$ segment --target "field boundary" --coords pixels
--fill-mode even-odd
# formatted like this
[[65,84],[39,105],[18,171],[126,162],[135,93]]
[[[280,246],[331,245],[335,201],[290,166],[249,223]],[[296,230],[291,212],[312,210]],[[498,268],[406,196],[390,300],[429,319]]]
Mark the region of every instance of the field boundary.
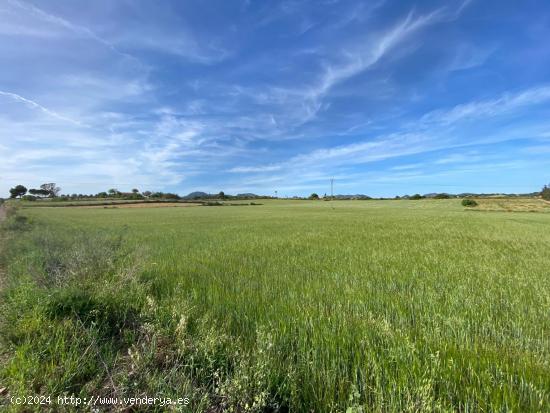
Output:
[[50,208],[73,207],[105,206],[130,205],[139,205],[144,204],[151,205],[174,204],[172,203],[183,204],[191,204],[200,205],[200,202],[192,201],[176,201],[172,200],[168,201],[133,201],[129,200],[127,201],[115,201],[93,202],[83,201],[61,202],[57,203],[53,202],[48,202],[48,204],[32,204],[30,203],[23,206],[25,208]]

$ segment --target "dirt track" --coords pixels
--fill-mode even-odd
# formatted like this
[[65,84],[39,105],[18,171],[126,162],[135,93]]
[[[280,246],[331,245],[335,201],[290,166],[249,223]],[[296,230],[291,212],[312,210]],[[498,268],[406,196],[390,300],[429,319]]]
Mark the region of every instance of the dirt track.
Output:
[[[5,272],[1,266],[0,267],[0,291],[2,291],[5,284]],[[6,212],[5,207],[4,205],[0,205],[0,224],[6,217]],[[0,248],[3,248],[2,243],[3,241],[0,233]]]

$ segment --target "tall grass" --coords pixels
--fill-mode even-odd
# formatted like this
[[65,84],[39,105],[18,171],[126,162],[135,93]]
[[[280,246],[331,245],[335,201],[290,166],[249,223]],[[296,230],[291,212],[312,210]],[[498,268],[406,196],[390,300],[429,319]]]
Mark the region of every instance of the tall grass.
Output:
[[549,275],[550,219],[546,214],[465,213],[458,200],[399,202],[269,202],[257,208],[213,208],[118,210],[83,210],[65,209],[28,211],[33,229],[17,234],[6,253],[11,283],[5,294],[3,311],[9,316],[3,328],[10,358],[1,376],[11,392],[154,394],[187,395],[192,399],[189,409],[197,411],[415,411],[548,411],[550,404],[550,281]]

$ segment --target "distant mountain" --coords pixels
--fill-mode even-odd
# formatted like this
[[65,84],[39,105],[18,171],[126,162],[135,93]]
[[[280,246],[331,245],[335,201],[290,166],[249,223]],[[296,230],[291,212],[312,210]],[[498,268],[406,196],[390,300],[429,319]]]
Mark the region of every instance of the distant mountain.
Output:
[[[182,198],[187,199],[218,199],[219,194],[210,194],[200,191],[196,191],[191,193]],[[243,199],[250,199],[259,198],[260,196],[253,193],[242,193],[235,196],[229,194],[225,194],[225,198],[228,199],[240,198]]]
[[426,198],[445,199],[452,198],[456,198],[456,195],[445,193],[431,193],[423,195]]
[[240,193],[242,194],[237,194],[236,197],[243,198],[255,198],[259,197],[259,196],[253,193]]
[[183,198],[188,199],[193,199],[202,198],[206,198],[210,197],[208,193],[197,191],[195,192],[190,193]]
[[[372,199],[370,196],[362,194],[352,194],[348,195],[334,195],[335,200],[336,199],[340,199],[344,200],[348,199],[352,200],[356,200],[360,199],[365,200]],[[330,196],[327,196],[327,198],[330,198]]]

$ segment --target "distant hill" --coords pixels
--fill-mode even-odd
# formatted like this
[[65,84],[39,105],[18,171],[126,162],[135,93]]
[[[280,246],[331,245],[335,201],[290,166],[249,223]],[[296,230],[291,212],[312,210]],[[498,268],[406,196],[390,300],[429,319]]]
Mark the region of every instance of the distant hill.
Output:
[[[183,198],[185,199],[217,199],[219,196],[219,194],[210,194],[200,191],[196,191],[190,193]],[[227,199],[241,198],[239,199],[249,199],[260,198],[260,196],[253,193],[242,193],[235,196],[228,194],[224,194]]]
[[210,195],[204,192],[196,191],[197,192],[192,192],[185,196],[183,197],[186,199],[206,198],[210,197]]
[[[372,199],[370,196],[362,194],[356,194],[344,195],[338,194],[340,195],[334,195],[334,199],[348,200],[356,200],[361,199],[365,200]],[[330,198],[330,196],[327,196],[327,198]]]

